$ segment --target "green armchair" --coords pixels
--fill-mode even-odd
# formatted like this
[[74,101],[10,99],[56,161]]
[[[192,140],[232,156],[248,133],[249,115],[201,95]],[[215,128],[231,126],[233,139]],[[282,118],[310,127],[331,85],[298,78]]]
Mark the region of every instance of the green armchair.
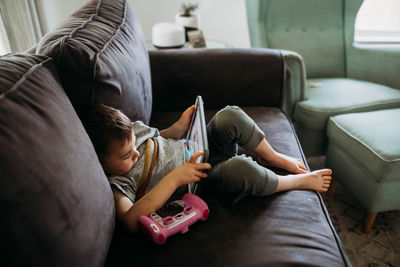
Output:
[[398,72],[400,68],[400,46],[364,45],[354,43],[354,26],[357,13],[363,0],[304,0],[300,1],[284,0],[248,0],[246,3],[251,43],[253,47],[265,47],[282,49],[287,66],[288,81],[284,108],[293,120],[302,146],[307,156],[312,156],[325,154],[327,146],[326,129],[329,117],[342,114],[400,107],[400,76]]
[[326,166],[333,169],[335,176],[329,194],[333,194],[336,182],[340,183],[356,200],[364,206],[366,213],[363,229],[365,233],[370,232],[378,212],[400,208],[400,198],[398,194],[400,187],[400,74],[400,45],[362,45],[354,42],[354,23],[363,0],[247,0],[247,11],[252,47],[266,47],[284,50],[283,54],[287,67],[286,71],[287,81],[284,108],[293,120],[300,141],[307,156],[326,154]]

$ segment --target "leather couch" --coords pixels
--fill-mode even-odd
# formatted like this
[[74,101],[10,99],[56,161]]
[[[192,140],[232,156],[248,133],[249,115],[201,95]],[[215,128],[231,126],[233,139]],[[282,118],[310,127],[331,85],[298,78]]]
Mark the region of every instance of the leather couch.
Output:
[[[267,49],[233,49],[213,50],[209,49],[153,51],[148,54],[139,23],[125,0],[93,0],[74,13],[56,29],[48,33],[37,45],[34,53],[9,54],[0,58],[0,165],[1,173],[0,196],[1,214],[0,240],[2,261],[9,266],[204,266],[277,266],[290,265],[313,266],[346,266],[350,264],[320,195],[314,191],[296,190],[258,198],[245,195],[220,195],[206,188],[200,196],[209,204],[210,214],[208,220],[194,224],[186,234],[170,237],[165,245],[159,246],[150,242],[140,233],[129,233],[115,221],[115,210],[112,193],[89,139],[79,119],[80,109],[93,100],[120,108],[133,120],[141,120],[155,127],[167,127],[177,119],[183,109],[192,104],[197,94],[203,95],[208,119],[219,109],[228,104],[240,105],[258,124],[264,131],[268,140],[277,151],[305,160],[302,150],[289,119],[281,108],[285,95],[285,63],[280,51]],[[239,153],[249,153],[241,149]]]

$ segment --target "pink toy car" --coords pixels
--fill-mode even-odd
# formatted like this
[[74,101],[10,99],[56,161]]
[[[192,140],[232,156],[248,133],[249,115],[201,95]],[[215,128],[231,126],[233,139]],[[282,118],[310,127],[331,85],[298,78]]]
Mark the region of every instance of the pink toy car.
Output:
[[207,219],[209,214],[208,205],[196,195],[186,193],[181,200],[174,201],[157,211],[150,214],[150,216],[140,216],[138,222],[139,227],[145,234],[148,237],[157,244],[165,244],[166,238],[179,232],[186,233],[190,225],[201,219],[203,221]]

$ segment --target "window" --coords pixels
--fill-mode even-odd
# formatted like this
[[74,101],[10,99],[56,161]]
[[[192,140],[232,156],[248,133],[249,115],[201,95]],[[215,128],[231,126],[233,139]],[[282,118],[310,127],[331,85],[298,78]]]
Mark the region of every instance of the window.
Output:
[[6,53],[10,51],[15,52],[22,52],[33,46],[41,37],[41,31],[37,13],[35,0],[0,0],[0,41],[1,53]]
[[0,56],[8,53],[11,51],[9,45],[7,37],[5,28],[0,13]]
[[360,43],[395,43],[400,44],[400,0],[364,0],[360,8],[356,18],[354,41]]

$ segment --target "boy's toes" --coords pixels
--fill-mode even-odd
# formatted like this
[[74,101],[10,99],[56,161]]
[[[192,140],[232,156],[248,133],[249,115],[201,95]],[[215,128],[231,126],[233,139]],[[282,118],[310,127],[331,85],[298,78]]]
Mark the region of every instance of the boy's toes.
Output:
[[327,192],[328,190],[328,188],[324,187],[323,187],[319,190],[317,191],[322,192]]
[[322,175],[325,176],[331,176],[332,174],[332,170],[330,169],[320,169],[322,170],[318,170],[317,172]]

